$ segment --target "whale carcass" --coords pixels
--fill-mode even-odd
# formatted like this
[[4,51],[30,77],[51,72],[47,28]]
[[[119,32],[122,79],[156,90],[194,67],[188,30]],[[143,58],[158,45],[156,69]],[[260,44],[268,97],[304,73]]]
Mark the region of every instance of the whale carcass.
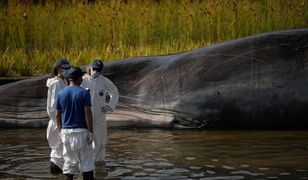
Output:
[[[268,128],[278,128],[291,129],[308,127],[308,71],[308,29],[298,29],[261,34],[218,44],[183,53],[161,56],[131,58],[106,62],[104,71],[105,75],[113,81],[118,88],[120,96],[119,104],[116,110],[107,116],[109,127],[149,127],[172,128],[216,128],[229,129],[238,128],[245,129]],[[45,85],[46,79],[51,75],[45,75],[0,86],[0,127],[45,127],[48,121],[46,110],[46,97],[47,89]]]

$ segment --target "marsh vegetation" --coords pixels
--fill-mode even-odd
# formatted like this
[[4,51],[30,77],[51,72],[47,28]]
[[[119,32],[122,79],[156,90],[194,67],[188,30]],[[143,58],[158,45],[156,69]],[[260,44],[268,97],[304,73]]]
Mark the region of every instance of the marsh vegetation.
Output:
[[57,58],[64,57],[68,58],[71,64],[78,65],[88,64],[94,58],[100,58],[106,61],[131,57],[160,55],[183,52],[220,42],[239,38],[255,34],[279,30],[308,27],[308,3],[304,0],[261,0],[257,1],[245,0],[219,0],[215,1],[201,0],[170,0],[166,1],[152,0],[116,0],[88,2],[89,1],[30,1],[24,1],[12,0],[10,1],[0,1],[0,76],[25,76],[50,72],[53,64]]

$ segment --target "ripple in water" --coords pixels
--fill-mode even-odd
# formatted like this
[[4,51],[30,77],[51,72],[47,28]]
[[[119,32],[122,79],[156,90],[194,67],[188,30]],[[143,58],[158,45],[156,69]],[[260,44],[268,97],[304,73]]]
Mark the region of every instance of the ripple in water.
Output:
[[43,162],[25,163],[25,164],[15,167],[15,168],[8,171],[7,173],[12,175],[24,177],[38,178],[43,179],[52,179],[57,178],[49,173],[49,162],[47,161],[44,162]]
[[[205,180],[244,179],[307,179],[308,175],[307,165],[308,157],[306,150],[308,146],[308,132],[257,132],[235,131],[231,133],[220,131],[171,131],[149,130],[138,131],[116,130],[110,130],[107,149],[107,155],[105,166],[96,168],[95,174],[97,179],[201,179]],[[45,138],[45,130],[31,130],[1,130],[0,135],[0,173],[0,179],[62,179],[64,176],[54,176],[49,173],[49,155],[50,151]],[[82,175],[78,174],[76,179],[82,179]],[[284,142],[293,142],[287,144]]]

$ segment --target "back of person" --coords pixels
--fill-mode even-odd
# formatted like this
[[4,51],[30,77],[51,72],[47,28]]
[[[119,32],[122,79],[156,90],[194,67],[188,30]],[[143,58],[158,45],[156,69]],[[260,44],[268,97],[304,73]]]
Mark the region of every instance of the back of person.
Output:
[[78,173],[78,168],[83,174],[83,179],[90,180],[94,179],[94,169],[95,169],[93,152],[92,148],[93,132],[93,120],[91,108],[91,100],[89,92],[84,89],[80,87],[82,80],[83,71],[79,67],[75,67],[70,69],[68,78],[70,83],[69,87],[64,88],[58,95],[56,105],[56,111],[57,129],[63,143],[63,156],[64,162],[63,169],[63,173],[66,177],[67,180],[73,180],[74,174]]
[[85,105],[91,104],[91,102],[86,102],[86,99],[90,99],[84,97],[89,96],[88,92],[82,88],[78,86],[68,86],[63,89],[59,94],[59,100],[60,100],[59,104],[61,107],[63,114],[62,120],[63,118],[62,127],[64,129],[76,129],[80,128],[82,129],[87,128],[86,122],[85,119],[85,114],[84,109]]

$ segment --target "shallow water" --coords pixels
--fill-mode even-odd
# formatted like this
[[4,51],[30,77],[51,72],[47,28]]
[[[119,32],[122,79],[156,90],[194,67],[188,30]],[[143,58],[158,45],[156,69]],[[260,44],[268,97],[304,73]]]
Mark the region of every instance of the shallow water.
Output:
[[[105,166],[98,166],[96,172],[96,179],[201,179],[205,180],[210,179],[308,179],[308,132],[304,131],[210,131],[166,130],[108,130],[109,135],[106,162]],[[45,138],[45,129],[7,130],[0,129],[0,179],[63,179],[62,175],[58,176],[54,176],[49,173],[49,155],[50,151]],[[81,179],[80,174],[76,179]]]

